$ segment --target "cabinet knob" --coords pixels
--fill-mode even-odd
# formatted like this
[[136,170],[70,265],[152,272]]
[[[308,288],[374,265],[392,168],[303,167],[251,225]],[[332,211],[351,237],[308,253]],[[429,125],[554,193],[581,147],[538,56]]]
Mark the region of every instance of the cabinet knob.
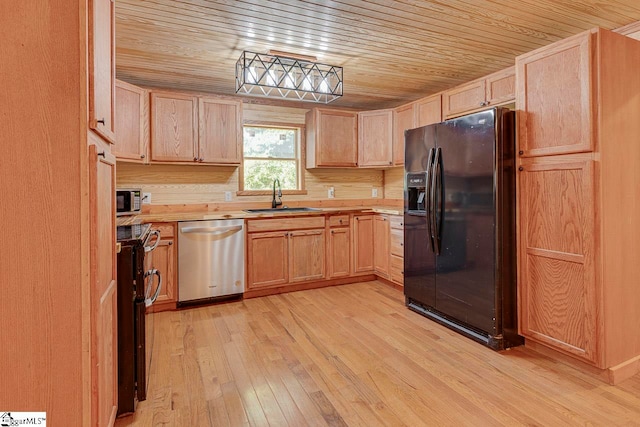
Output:
[[523,171],[524,169],[521,165],[518,169],[519,171]]
[[198,157],[194,157],[194,161],[198,161]]
[[400,246],[403,246],[403,243],[400,243]]
[[339,223],[342,224],[343,220],[341,219],[339,219]]
[[403,223],[402,222],[398,225],[403,226]]
[[331,230],[331,234],[334,234],[334,230]]
[[200,160],[198,161],[203,162],[204,160],[204,158],[202,157],[198,159]]
[[169,245],[173,245],[173,241],[169,241],[168,244]]
[[388,161],[390,162],[387,164],[392,165],[392,161]]
[[103,118],[99,120],[97,120],[97,123],[99,123],[103,125],[105,124],[105,119]]
[[143,153],[140,157],[142,159],[144,159],[146,157]]
[[96,155],[103,158],[107,158],[106,157],[105,151],[103,151],[99,153]]
[[519,152],[519,155],[523,155],[524,153],[523,149],[522,151],[521,149]]

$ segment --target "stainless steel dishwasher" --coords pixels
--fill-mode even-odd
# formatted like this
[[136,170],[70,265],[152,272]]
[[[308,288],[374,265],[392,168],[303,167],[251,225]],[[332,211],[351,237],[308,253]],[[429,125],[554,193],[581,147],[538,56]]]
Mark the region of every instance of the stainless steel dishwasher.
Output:
[[244,291],[244,247],[245,243],[244,220],[240,219],[220,220],[179,222],[178,245],[178,281],[179,305],[219,300],[241,295]]

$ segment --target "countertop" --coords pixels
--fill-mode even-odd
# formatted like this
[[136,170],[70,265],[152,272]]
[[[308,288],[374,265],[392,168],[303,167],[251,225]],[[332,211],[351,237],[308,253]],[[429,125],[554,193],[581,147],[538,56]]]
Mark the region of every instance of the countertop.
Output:
[[231,219],[257,219],[300,216],[313,216],[344,213],[374,213],[394,215],[403,215],[403,208],[398,208],[386,206],[370,206],[366,207],[360,206],[354,206],[352,207],[331,207],[317,208],[313,211],[274,213],[270,212],[264,213],[251,213],[240,210],[218,211],[210,211],[149,213],[130,216],[122,216],[117,218],[117,225],[127,225],[144,223],[204,220]]

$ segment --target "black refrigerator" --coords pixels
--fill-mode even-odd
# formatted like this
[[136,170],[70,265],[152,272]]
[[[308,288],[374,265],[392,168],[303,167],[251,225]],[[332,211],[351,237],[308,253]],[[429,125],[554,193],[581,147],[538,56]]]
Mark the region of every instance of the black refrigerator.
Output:
[[495,108],[405,132],[404,239],[404,289],[407,307],[496,350],[522,344],[522,338],[517,335],[517,315],[515,260],[515,172],[514,168],[515,132],[515,113],[503,108]]

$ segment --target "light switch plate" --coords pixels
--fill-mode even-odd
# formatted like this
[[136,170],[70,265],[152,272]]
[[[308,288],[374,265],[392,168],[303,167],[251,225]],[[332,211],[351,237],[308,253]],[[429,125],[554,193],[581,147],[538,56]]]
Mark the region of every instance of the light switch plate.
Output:
[[372,188],[372,194],[371,192],[372,198],[377,198],[378,196],[378,189],[376,188]]
[[232,199],[232,192],[230,191],[225,191],[224,196],[225,203],[226,202],[230,202]]
[[335,191],[334,187],[329,187],[328,192],[328,198],[334,198],[335,196]]
[[142,195],[142,204],[151,204],[151,193],[147,192],[143,192]]

